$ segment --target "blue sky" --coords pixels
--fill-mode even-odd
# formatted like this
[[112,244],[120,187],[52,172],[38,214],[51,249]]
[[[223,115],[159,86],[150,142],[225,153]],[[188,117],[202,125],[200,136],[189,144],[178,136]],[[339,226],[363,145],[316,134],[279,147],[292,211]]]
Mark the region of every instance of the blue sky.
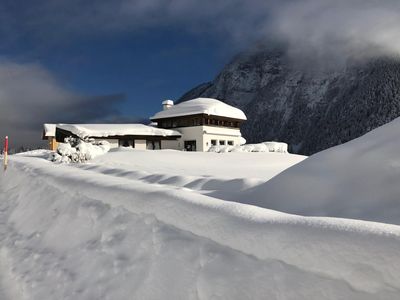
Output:
[[60,46],[38,55],[37,59],[61,79],[83,93],[90,95],[98,95],[120,93],[126,95],[126,100],[119,105],[121,113],[136,117],[146,117],[160,109],[160,104],[162,100],[167,98],[176,99],[189,89],[200,83],[211,80],[228,60],[232,54],[218,45],[217,41],[205,36],[194,36],[174,29],[166,30],[158,28],[145,30],[141,32],[112,36],[105,38],[92,38],[74,41],[67,45]]
[[226,48],[213,36],[191,34],[176,28],[153,28],[121,34],[108,35],[104,37],[95,36],[72,38],[66,43],[38,46],[32,41],[26,42],[22,41],[2,53],[21,61],[33,61],[41,64],[54,74],[59,80],[73,89],[87,95],[104,95],[120,93],[125,95],[125,101],[117,105],[121,114],[133,117],[148,117],[159,109],[161,101],[166,98],[177,99],[185,92],[198,84],[211,80],[231,57],[234,53]]

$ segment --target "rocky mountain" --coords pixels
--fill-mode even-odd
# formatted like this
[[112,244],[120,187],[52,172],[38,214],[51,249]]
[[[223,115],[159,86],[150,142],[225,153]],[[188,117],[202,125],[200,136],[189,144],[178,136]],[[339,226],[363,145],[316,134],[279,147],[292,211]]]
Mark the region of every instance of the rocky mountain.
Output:
[[342,67],[334,69],[316,66],[311,59],[305,64],[299,65],[282,50],[264,50],[241,53],[231,61],[212,82],[201,84],[183,95],[179,101],[183,101],[199,97],[213,97],[245,110],[248,120],[242,128],[243,136],[250,142],[256,142],[272,140],[287,142],[292,152],[309,155],[353,139],[400,116],[400,58],[377,58],[365,60],[350,60]]

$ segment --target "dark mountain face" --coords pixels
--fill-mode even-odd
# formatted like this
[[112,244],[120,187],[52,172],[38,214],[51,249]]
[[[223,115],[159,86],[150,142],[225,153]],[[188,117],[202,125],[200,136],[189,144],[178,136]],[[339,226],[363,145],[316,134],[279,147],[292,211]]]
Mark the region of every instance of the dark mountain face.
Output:
[[359,61],[349,61],[344,68],[328,71],[323,68],[312,67],[312,60],[309,66],[299,66],[287,57],[283,51],[270,51],[264,50],[239,55],[223,69],[214,81],[200,85],[183,95],[179,101],[183,101],[199,97],[209,97],[216,98],[244,110],[248,118],[241,131],[248,142],[257,142],[273,140],[287,142],[292,152],[309,155],[358,137],[373,129],[391,121],[400,115],[400,58],[384,58]]

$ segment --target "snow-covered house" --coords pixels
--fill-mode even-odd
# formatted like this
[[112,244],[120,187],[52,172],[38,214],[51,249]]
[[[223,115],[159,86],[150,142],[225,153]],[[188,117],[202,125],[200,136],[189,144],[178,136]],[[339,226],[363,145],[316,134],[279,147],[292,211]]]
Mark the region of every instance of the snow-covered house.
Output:
[[216,99],[206,98],[198,98],[174,105],[170,99],[163,102],[163,111],[160,111],[150,118],[154,122],[156,122],[158,128],[171,129],[177,130],[181,133],[181,137],[169,144],[169,148],[180,150],[195,151],[207,151],[212,146],[228,146],[237,146],[244,143],[241,135],[240,128],[241,124],[246,120],[246,116],[241,110]]
[[78,137],[83,139],[90,138],[96,140],[106,140],[114,147],[124,146],[139,149],[168,149],[192,151],[208,151],[211,146],[237,146],[244,143],[240,130],[240,126],[246,119],[245,114],[240,110],[215,99],[207,98],[199,98],[174,105],[172,100],[163,101],[163,110],[151,117],[152,126],[140,124],[60,124],[54,125],[54,136],[56,142],[63,142],[66,137]]

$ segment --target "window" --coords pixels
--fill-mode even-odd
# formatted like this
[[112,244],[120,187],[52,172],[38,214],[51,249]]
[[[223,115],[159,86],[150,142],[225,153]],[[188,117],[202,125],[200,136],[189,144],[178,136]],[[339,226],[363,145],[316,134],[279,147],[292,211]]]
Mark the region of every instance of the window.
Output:
[[211,140],[211,144],[212,146],[216,146],[217,144],[217,140]]
[[225,145],[225,141],[224,140],[220,140],[219,143],[219,145],[223,145],[221,146]]
[[153,142],[154,148],[152,149],[156,150],[160,150],[161,148],[161,141],[155,141]]
[[154,146],[152,141],[148,141],[147,139],[146,144],[146,149],[149,150],[154,150]]
[[186,127],[190,125],[187,119],[181,119],[179,125],[180,123],[180,127]]
[[147,140],[146,145],[146,149],[149,150],[157,150],[161,149],[161,140],[154,140],[156,141],[151,140]]
[[184,141],[184,147],[186,151],[196,151],[196,141],[194,140],[190,141]]
[[233,143],[235,142],[231,141],[226,142],[229,144],[227,145],[233,146],[235,144]]

